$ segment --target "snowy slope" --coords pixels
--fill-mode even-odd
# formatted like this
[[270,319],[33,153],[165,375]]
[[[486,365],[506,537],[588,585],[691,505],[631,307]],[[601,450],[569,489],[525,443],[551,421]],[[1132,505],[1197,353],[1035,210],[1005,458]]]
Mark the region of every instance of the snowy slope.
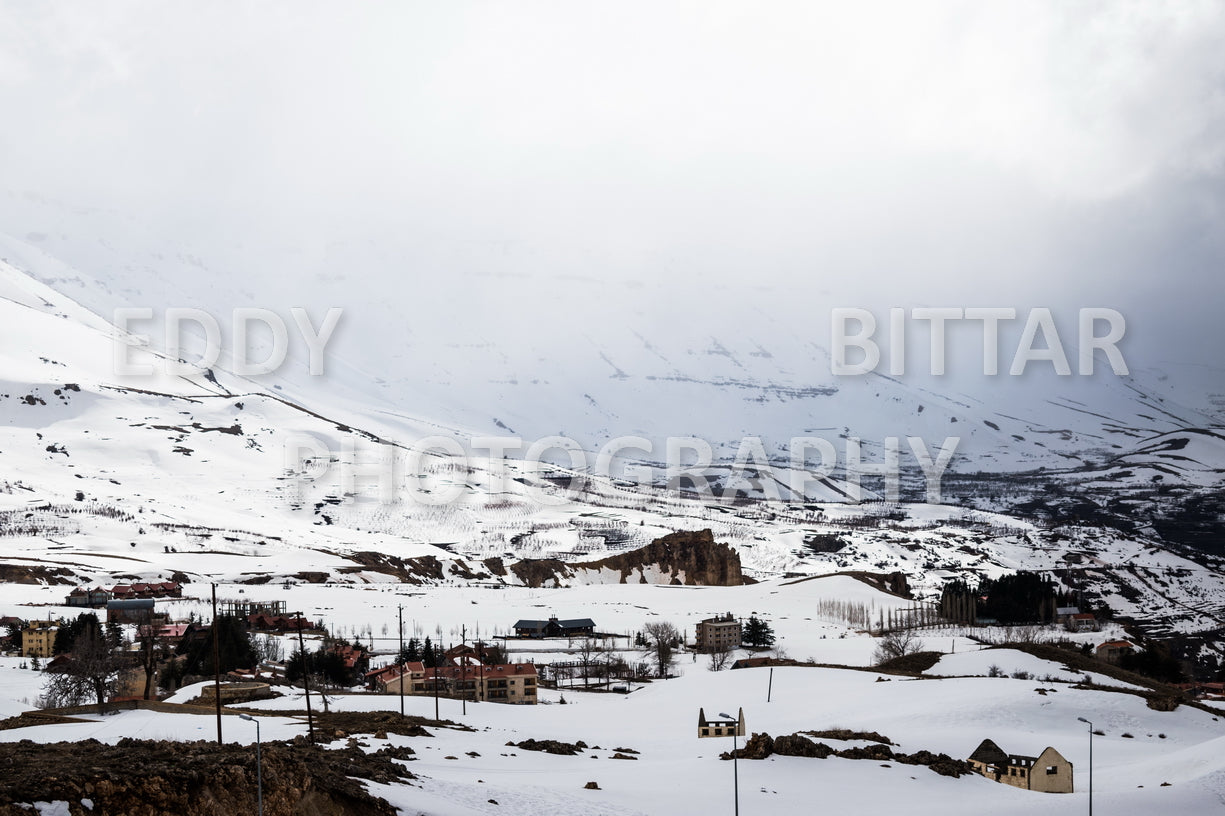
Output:
[[[436,556],[443,567],[417,581],[517,583],[482,562],[546,557],[586,561],[641,546],[672,531],[708,529],[735,548],[750,577],[822,575],[853,570],[906,573],[920,600],[933,600],[946,580],[1025,569],[1060,570],[1074,576],[1077,586],[1107,600],[1116,610],[1168,632],[1219,630],[1225,586],[1218,568],[1167,552],[1150,532],[1042,525],[1008,515],[952,505],[732,505],[587,478],[578,491],[564,495],[550,479],[567,471],[516,461],[456,460],[433,454],[408,467],[407,447],[425,435],[463,435],[454,427],[352,406],[339,391],[307,402],[308,391],[231,376],[220,368],[171,375],[157,351],[132,349],[106,321],[9,264],[0,263],[0,361],[6,382],[0,392],[0,447],[6,467],[0,491],[10,558],[20,579],[53,584],[39,602],[54,603],[69,583],[180,577],[280,584],[285,581],[387,582],[398,574],[378,560]],[[1139,445],[1134,457],[1183,456],[1182,448],[1204,451],[1179,465],[1200,480],[1212,476],[1218,435],[1186,432]],[[154,366],[154,376],[134,377],[116,374],[117,351]],[[26,245],[21,261],[65,271]],[[837,539],[838,548],[813,548],[812,541]],[[304,443],[313,452],[308,462],[295,455]]]
[[[770,290],[746,292],[705,286],[697,272],[652,279],[500,273],[501,268],[530,265],[532,253],[522,248],[478,253],[480,261],[448,259],[449,249],[419,244],[398,248],[337,243],[321,255],[307,246],[284,247],[281,258],[245,255],[242,245],[199,247],[172,238],[154,239],[115,213],[92,211],[84,216],[52,201],[25,202],[19,218],[29,225],[25,236],[52,254],[13,238],[0,242],[0,255],[105,315],[118,306],[191,306],[205,309],[225,322],[236,306],[256,306],[281,311],[304,305],[317,315],[331,307],[346,308],[342,330],[329,348],[330,371],[323,382],[306,374],[300,360],[267,379],[312,401],[338,396],[389,422],[411,417],[477,433],[514,434],[530,440],[561,433],[594,450],[613,436],[640,435],[655,443],[658,462],[668,436],[697,436],[713,443],[717,459],[731,460],[743,436],[761,436],[768,454],[786,459],[791,438],[814,435],[834,443],[843,457],[845,436],[860,436],[874,461],[885,437],[922,436],[930,447],[953,435],[960,438],[954,471],[1004,471],[1078,465],[1130,449],[1141,440],[1188,427],[1220,426],[1225,375],[1173,364],[1120,377],[980,377],[977,359],[961,360],[949,377],[927,376],[918,350],[907,376],[834,377],[830,372],[828,309],[845,304],[826,291],[814,300]],[[226,284],[236,272],[272,264],[294,268],[294,293]],[[408,267],[404,292],[363,292],[362,271]],[[978,352],[980,340],[966,335],[954,346]],[[524,304],[530,314],[516,315],[506,304]]]

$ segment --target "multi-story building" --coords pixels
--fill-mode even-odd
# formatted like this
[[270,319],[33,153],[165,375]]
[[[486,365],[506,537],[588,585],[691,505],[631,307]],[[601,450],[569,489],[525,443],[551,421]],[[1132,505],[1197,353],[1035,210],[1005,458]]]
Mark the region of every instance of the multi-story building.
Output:
[[401,684],[405,695],[434,695],[436,687],[439,694],[450,697],[461,697],[471,700],[534,705],[537,701],[537,673],[535,665],[530,663],[493,665],[476,664],[427,668],[420,662],[410,662],[405,664],[388,666],[367,673],[366,677],[372,687],[389,694],[401,694]]
[[695,648],[701,652],[719,652],[728,651],[737,648],[741,645],[741,624],[729,613],[725,616],[718,616],[706,619],[697,624],[695,634]]
[[22,633],[22,656],[46,658],[52,655],[55,639],[59,628],[51,621],[31,621],[29,625]]

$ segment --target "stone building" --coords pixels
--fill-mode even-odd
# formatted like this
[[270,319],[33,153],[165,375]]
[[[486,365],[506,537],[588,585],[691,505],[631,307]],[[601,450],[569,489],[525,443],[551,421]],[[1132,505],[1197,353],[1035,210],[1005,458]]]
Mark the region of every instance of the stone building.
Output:
[[1053,793],[1073,793],[1073,764],[1051,747],[1045,748],[1038,756],[1012,755],[1006,753],[990,739],[985,739],[969,757],[969,761],[980,774],[1001,783],[1028,790]]
[[730,612],[723,616],[718,616],[706,619],[697,624],[695,630],[695,649],[700,652],[719,652],[728,651],[737,648],[741,645],[741,625]]

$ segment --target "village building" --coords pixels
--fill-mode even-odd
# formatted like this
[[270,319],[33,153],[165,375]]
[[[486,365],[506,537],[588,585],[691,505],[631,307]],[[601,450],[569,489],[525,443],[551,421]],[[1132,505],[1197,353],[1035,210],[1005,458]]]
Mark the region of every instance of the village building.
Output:
[[138,583],[117,585],[108,590],[101,591],[108,592],[113,599],[125,600],[159,598],[182,597],[181,585],[176,582],[165,582],[145,583]]
[[28,627],[22,631],[22,657],[47,657],[52,654],[58,627],[53,621],[30,621]]
[[112,593],[107,589],[100,587],[89,588],[85,587],[77,587],[70,592],[66,599],[66,605],[74,607],[87,607],[92,608],[103,607],[112,597]]
[[1057,607],[1055,613],[1057,622],[1061,625],[1066,625],[1069,617],[1074,614],[1080,614],[1080,609],[1076,606],[1067,606],[1065,607]]
[[359,670],[368,664],[368,656],[366,650],[362,647],[338,642],[331,645],[329,651],[340,657],[346,669]]
[[969,757],[969,761],[976,771],[989,779],[1026,790],[1053,793],[1070,793],[1074,790],[1073,765],[1052,747],[1046,747],[1037,757],[1007,754],[993,740],[985,739]]
[[366,673],[365,677],[368,687],[389,694],[403,694],[426,695],[438,694],[443,696],[512,704],[535,704],[537,700],[537,672],[534,664],[467,665],[426,668],[420,661],[382,667]]
[[1135,650],[1135,646],[1130,642],[1123,640],[1115,640],[1102,643],[1096,649],[1096,654],[1097,658],[1106,662],[1117,665],[1124,656],[1134,654]]
[[251,630],[267,632],[295,632],[299,630],[307,631],[316,628],[310,620],[297,616],[275,615],[263,613],[253,613],[245,618],[247,626]]
[[1091,632],[1100,630],[1098,622],[1093,614],[1076,612],[1067,616],[1064,624],[1066,629],[1071,632]]
[[588,618],[560,620],[555,616],[551,616],[547,621],[522,619],[516,622],[513,627],[517,637],[526,638],[579,637],[594,635],[595,622]]
[[588,618],[559,620],[556,616],[552,616],[547,620],[539,620],[521,619],[514,624],[516,636],[523,638],[545,638],[587,636],[594,634],[594,622]]
[[425,690],[424,680],[425,672],[424,664],[418,660],[412,662],[392,664],[366,672],[364,678],[368,689],[389,694],[400,694],[402,684],[404,694],[423,694]]
[[108,601],[106,605],[107,623],[124,623],[161,625],[169,619],[165,613],[155,613],[155,601],[150,598],[145,599],[120,599]]
[[154,625],[141,624],[137,629],[137,639],[152,637],[173,646],[181,642],[189,630],[191,624],[185,623],[172,623],[174,624]]
[[741,625],[730,612],[723,616],[717,616],[703,620],[696,625],[695,632],[695,649],[700,652],[725,652],[738,648],[741,644]]

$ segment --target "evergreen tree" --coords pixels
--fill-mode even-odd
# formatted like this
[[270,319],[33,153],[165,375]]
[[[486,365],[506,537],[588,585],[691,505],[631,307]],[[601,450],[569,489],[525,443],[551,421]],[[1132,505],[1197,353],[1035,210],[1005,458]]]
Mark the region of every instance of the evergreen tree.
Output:
[[441,658],[440,650],[435,648],[430,637],[428,635],[425,639],[421,655],[421,660],[426,668],[436,667],[439,663]]
[[106,626],[107,640],[111,649],[117,649],[123,643],[124,639],[123,630],[120,624],[114,621],[108,621]]
[[774,644],[775,636],[771,626],[765,621],[752,615],[745,624],[742,636],[742,642],[752,647],[768,647]]
[[79,614],[76,619],[62,623],[57,631],[52,650],[53,655],[63,654],[72,651],[78,639],[83,635],[101,638],[103,634],[102,626],[96,614],[90,612]]
[[237,669],[254,667],[259,660],[243,622],[235,616],[220,615],[209,629],[208,636],[198,641],[186,651],[184,674],[209,676],[214,674],[213,655],[213,638],[217,637],[220,672],[224,673]]
[[[346,667],[343,658],[328,645],[321,645],[317,650],[306,654],[305,667],[312,679],[312,686],[321,686],[325,683],[335,686],[348,687],[356,682],[355,671]],[[302,678],[304,661],[302,653],[295,649],[286,665],[286,678],[291,682],[297,682]]]

